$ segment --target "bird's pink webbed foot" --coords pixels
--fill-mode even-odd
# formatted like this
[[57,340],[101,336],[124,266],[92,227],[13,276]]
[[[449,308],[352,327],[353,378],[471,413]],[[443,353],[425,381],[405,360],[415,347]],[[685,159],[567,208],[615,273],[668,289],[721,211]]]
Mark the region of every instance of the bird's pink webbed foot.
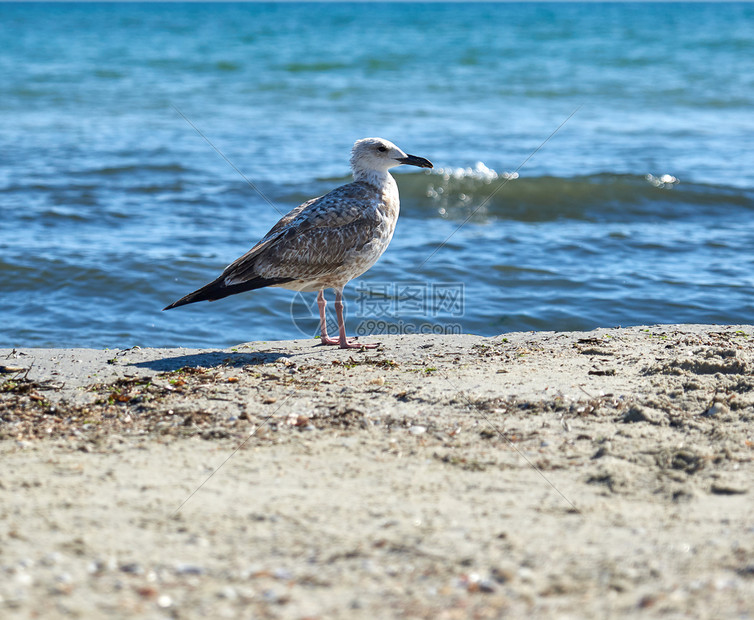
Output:
[[332,338],[326,335],[324,336],[320,335],[320,345],[338,345],[342,349],[373,349],[378,347],[380,343],[360,343],[354,338],[346,338],[345,342],[343,342],[339,339]]
[[336,289],[336,296],[335,307],[338,320],[339,338],[337,339],[329,337],[327,333],[326,322],[326,307],[327,303],[324,297],[323,289],[319,291],[317,299],[320,317],[320,324],[321,330],[320,341],[322,345],[337,345],[342,349],[373,349],[378,347],[380,343],[358,343],[355,338],[348,339],[346,335],[343,310],[342,292]]

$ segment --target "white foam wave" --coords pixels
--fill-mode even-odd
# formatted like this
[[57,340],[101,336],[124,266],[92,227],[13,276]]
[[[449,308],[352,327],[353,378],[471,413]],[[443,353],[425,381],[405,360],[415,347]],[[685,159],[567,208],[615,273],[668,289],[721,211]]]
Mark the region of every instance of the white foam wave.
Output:
[[485,165],[483,162],[479,161],[472,167],[460,168],[462,167],[455,168],[451,167],[445,168],[438,168],[433,174],[443,177],[443,181],[456,180],[476,180],[488,183],[498,179],[514,179],[519,177],[517,172],[508,173],[508,172],[499,173]]
[[447,216],[448,209],[469,206],[474,202],[477,188],[481,185],[486,185],[499,180],[505,181],[518,178],[518,172],[507,173],[509,172],[499,173],[479,161],[472,167],[460,168],[437,168],[432,175],[439,181],[429,186],[426,191],[426,196],[436,201],[438,213],[443,217]]
[[646,174],[645,179],[652,185],[658,188],[671,188],[680,182],[678,178],[669,174],[663,174],[659,176],[655,176],[651,174]]

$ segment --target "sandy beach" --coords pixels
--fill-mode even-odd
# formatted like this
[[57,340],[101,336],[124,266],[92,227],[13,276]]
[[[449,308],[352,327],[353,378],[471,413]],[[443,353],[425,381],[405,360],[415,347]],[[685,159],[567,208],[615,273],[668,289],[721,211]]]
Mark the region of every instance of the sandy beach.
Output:
[[342,618],[651,617],[754,617],[754,429],[754,328],[750,326],[669,325],[575,332],[512,333],[490,338],[471,336],[396,336],[364,339],[383,343],[376,351],[345,351],[308,341],[246,343],[226,350],[152,349],[21,349],[0,351],[0,614],[4,617]]

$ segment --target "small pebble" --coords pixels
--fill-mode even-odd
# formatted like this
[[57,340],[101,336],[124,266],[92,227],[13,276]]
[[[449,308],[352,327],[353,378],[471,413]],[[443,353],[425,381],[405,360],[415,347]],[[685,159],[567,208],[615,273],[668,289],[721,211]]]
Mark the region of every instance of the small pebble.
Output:
[[534,572],[527,567],[522,566],[518,570],[518,576],[522,581],[527,582],[532,582],[534,577]]
[[167,608],[171,606],[173,601],[172,602],[172,598],[168,595],[162,595],[158,597],[157,601],[157,605],[162,608]]
[[33,581],[33,577],[27,571],[17,572],[15,579],[16,583],[22,586],[28,586],[32,585]]
[[231,586],[226,586],[220,590],[217,594],[218,598],[221,598],[229,600],[235,600],[238,598],[238,594],[235,589]]
[[722,402],[716,401],[710,408],[706,410],[704,415],[709,416],[714,416],[718,415],[722,413],[727,413],[729,410],[728,406]]
[[501,584],[507,583],[513,579],[514,575],[513,571],[506,568],[502,568],[496,567],[491,570],[491,577],[497,582]]
[[152,599],[156,597],[158,593],[154,587],[148,586],[143,586],[136,589],[136,592],[142,597],[148,599]]
[[120,571],[132,574],[140,575],[144,573],[144,569],[137,563],[127,563],[120,566]]
[[409,427],[409,433],[413,434],[414,435],[419,435],[425,433],[427,429],[426,428],[425,426],[417,425]]
[[187,544],[196,545],[202,547],[209,547],[210,543],[206,538],[191,534],[187,540]]
[[712,483],[710,491],[714,494],[721,495],[731,495],[746,494],[748,490],[745,486],[732,482],[720,481]]
[[178,563],[175,567],[176,574],[185,575],[201,575],[205,573],[205,569],[201,566],[184,563]]
[[61,560],[62,556],[59,552],[52,552],[45,555],[41,561],[41,564],[45,566],[53,566]]
[[278,568],[273,571],[273,575],[276,579],[285,580],[291,580],[293,577],[292,573],[288,569],[282,568]]

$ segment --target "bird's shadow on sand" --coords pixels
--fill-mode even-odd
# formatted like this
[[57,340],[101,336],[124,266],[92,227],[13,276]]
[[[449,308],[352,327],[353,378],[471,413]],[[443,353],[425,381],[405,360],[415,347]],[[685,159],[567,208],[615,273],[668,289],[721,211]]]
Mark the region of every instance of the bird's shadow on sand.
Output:
[[229,353],[225,351],[210,351],[200,353],[170,357],[134,363],[130,364],[136,367],[149,369],[160,372],[170,372],[186,368],[211,368],[220,366],[235,367],[272,363],[283,358],[291,357],[289,353],[277,352]]

